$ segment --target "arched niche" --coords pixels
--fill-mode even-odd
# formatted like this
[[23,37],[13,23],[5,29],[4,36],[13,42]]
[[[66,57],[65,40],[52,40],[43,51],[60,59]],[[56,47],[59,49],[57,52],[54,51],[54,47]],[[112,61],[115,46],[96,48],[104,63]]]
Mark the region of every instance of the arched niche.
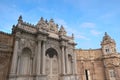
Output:
[[56,50],[52,48],[50,48],[46,50],[46,54],[45,55],[50,57],[48,58],[53,58],[54,56],[58,57],[58,54]]
[[68,73],[71,74],[72,74],[72,57],[69,53],[68,55]]
[[32,52],[31,49],[26,47],[27,48],[23,48],[22,51],[22,52],[19,57],[18,64],[18,73],[21,75],[28,74],[29,76],[32,72],[32,61],[33,63],[31,56],[32,56]]
[[47,49],[45,54],[46,56],[46,73],[48,77],[48,80],[58,80],[59,76],[58,78],[59,69],[58,71],[59,67],[58,69],[59,65],[58,67],[59,64],[58,59],[58,55],[57,51],[53,48],[48,48],[50,49]]

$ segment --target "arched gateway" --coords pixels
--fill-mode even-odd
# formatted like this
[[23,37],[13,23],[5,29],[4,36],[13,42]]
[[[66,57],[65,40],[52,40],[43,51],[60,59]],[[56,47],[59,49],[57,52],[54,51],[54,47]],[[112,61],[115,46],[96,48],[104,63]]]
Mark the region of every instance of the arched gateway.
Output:
[[52,18],[49,22],[45,21],[42,17],[40,20],[36,25],[32,25],[28,23],[24,22],[23,23],[22,16],[20,16],[18,20],[18,24],[14,26],[13,27],[13,31],[12,31],[14,35],[14,47],[12,61],[11,67],[8,80],[76,80],[76,63],[74,52],[74,46],[75,46],[73,34],[72,36],[67,36],[64,28],[62,25],[59,30],[58,27],[58,25],[54,23],[53,19]]

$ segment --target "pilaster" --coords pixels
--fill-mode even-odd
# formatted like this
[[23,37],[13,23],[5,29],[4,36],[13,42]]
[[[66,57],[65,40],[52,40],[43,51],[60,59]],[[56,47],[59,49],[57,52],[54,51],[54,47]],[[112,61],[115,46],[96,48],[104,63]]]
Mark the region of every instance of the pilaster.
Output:
[[11,69],[10,73],[12,74],[16,74],[17,64],[18,51],[18,43],[19,39],[17,37],[15,40],[15,44],[13,54],[12,62]]
[[65,55],[64,50],[64,46],[61,47],[62,53],[61,62],[62,62],[61,66],[62,64],[62,68],[61,71],[62,69],[62,74],[65,74]]
[[19,39],[17,36],[15,39],[15,41],[13,53],[12,61],[11,64],[12,62],[11,66],[9,78],[9,80],[12,80],[10,79],[14,80],[17,73],[17,64],[18,58],[17,60],[18,56],[18,51]]
[[45,49],[46,51],[45,46],[46,42],[44,41],[43,40],[42,51],[42,74],[45,74]]
[[68,48],[67,50],[68,47],[65,47],[65,55],[66,59],[65,57],[66,61],[66,66],[65,64],[66,68],[66,72],[68,75],[68,52],[67,54],[68,50],[67,52]]
[[42,41],[38,40],[38,47],[37,51],[38,49],[37,56],[37,66],[35,67],[37,67],[36,71],[37,75],[40,75],[41,69],[40,70],[41,66],[41,42]]

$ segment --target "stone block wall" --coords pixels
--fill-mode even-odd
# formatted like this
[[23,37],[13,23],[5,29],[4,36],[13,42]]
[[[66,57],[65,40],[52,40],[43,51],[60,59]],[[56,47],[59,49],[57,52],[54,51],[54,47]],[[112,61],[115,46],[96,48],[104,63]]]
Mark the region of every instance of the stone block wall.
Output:
[[7,78],[9,70],[11,58],[13,46],[13,39],[12,35],[2,32],[0,32],[0,80],[7,80]]

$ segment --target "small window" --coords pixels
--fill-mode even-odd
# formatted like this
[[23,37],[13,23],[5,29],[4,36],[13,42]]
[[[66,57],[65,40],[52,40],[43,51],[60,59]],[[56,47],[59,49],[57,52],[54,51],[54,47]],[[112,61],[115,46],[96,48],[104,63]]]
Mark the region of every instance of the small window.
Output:
[[105,53],[109,53],[110,52],[108,48],[104,50],[107,52]]
[[115,77],[115,71],[113,70],[109,70],[109,76],[112,77],[110,78]]
[[109,70],[109,79],[112,80],[116,80],[115,73],[115,71],[113,70]]

